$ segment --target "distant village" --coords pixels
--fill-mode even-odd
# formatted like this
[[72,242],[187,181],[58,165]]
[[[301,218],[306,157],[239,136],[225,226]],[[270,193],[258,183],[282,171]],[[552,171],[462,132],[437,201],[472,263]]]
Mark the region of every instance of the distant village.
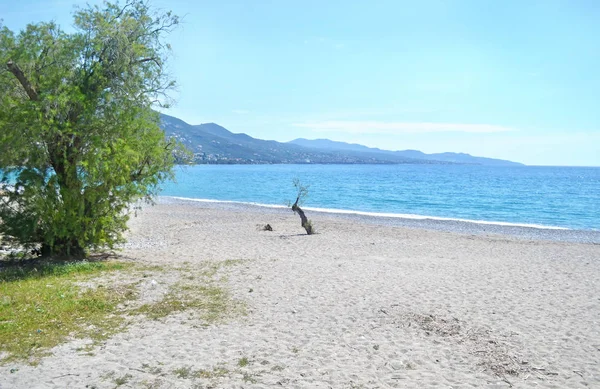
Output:
[[313,163],[324,164],[353,164],[376,163],[386,163],[373,159],[369,159],[346,156],[334,156],[324,155],[316,160],[312,159],[307,156],[299,156],[295,158],[282,159],[270,158],[266,158],[257,153],[253,158],[244,158],[213,153],[197,152],[193,154],[193,163],[198,164],[309,164]]

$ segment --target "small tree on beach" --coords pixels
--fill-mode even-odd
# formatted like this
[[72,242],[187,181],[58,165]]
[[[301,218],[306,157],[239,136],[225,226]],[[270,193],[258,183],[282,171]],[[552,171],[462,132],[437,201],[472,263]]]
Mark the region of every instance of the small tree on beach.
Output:
[[73,13],[75,32],[67,33],[54,23],[30,24],[17,35],[0,24],[0,173],[2,177],[0,188],[5,194],[0,199],[0,234],[26,247],[37,247],[43,254],[82,257],[92,248],[109,247],[121,242],[131,204],[141,199],[149,200],[157,191],[160,183],[171,177],[178,146],[175,142],[167,140],[159,126],[159,114],[151,109],[155,105],[162,105],[168,98],[166,93],[175,86],[164,69],[171,48],[162,38],[178,24],[178,18],[170,13],[152,13],[146,1],[130,0],[123,5],[105,3],[103,8],[90,5]]
[[289,206],[291,207],[292,211],[300,216],[301,220],[301,224],[304,229],[309,236],[315,233],[315,231],[311,221],[306,217],[304,212],[300,206],[308,196],[308,187],[301,184],[298,178],[293,179],[293,184],[297,192],[297,196],[295,202]]

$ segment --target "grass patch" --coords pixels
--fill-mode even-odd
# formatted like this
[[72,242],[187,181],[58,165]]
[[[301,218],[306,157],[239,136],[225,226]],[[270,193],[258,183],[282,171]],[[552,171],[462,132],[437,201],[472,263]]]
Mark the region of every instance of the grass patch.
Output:
[[199,314],[201,319],[208,323],[216,322],[231,315],[244,314],[245,310],[243,304],[232,299],[227,290],[222,286],[214,282],[214,277],[219,269],[224,266],[232,266],[242,262],[237,260],[230,260],[217,263],[206,263],[203,268],[197,268],[195,274],[188,274],[182,278],[180,282],[171,286],[169,291],[160,301],[146,304],[130,312],[134,314],[141,314],[151,319],[157,320],[173,314],[189,310],[194,310]]
[[177,378],[179,378],[184,379],[189,378],[192,373],[192,369],[189,367],[183,367],[173,370],[173,372]]
[[[155,277],[154,272],[165,271],[162,267],[146,267],[125,263],[105,261],[62,263],[36,262],[21,266],[0,267],[0,365],[13,360],[25,360],[34,365],[52,348],[73,337],[90,338],[93,342],[78,350],[91,352],[97,343],[125,329],[132,315],[142,315],[151,319],[160,319],[175,313],[191,310],[203,321],[203,325],[221,321],[232,316],[245,314],[244,304],[233,299],[225,288],[214,278],[220,268],[238,264],[242,261],[207,262],[196,266],[193,270],[175,269],[179,282],[171,285],[168,291],[160,300],[142,305],[137,304],[129,305],[130,301],[138,298],[138,286],[143,278]],[[131,277],[122,277],[120,273],[115,277],[122,283],[116,287],[111,280],[110,287],[99,284],[94,279],[108,272],[131,269],[135,270]],[[218,375],[216,371],[209,371],[211,376]]]
[[182,312],[190,309],[198,311],[202,319],[211,323],[225,317],[230,313],[233,313],[235,306],[239,305],[232,301],[229,295],[224,288],[218,286],[210,285],[195,286],[178,284],[173,286],[168,294],[160,302],[146,304],[132,311],[133,314],[142,314],[151,319],[157,320],[178,312]]
[[40,263],[29,265],[25,264],[22,266],[15,266],[0,268],[0,282],[4,283],[9,282],[23,281],[33,279],[40,279],[52,276],[56,277],[72,275],[82,275],[104,271],[113,270],[120,270],[133,266],[130,264],[115,262],[91,262],[81,261],[83,262],[47,263]]
[[238,366],[240,367],[244,367],[248,365],[249,363],[249,361],[247,357],[243,357],[238,360]]
[[173,370],[173,372],[177,378],[184,379],[200,378],[205,379],[216,379],[225,377],[231,373],[227,368],[223,367],[215,367],[209,370],[202,369],[200,370],[192,370],[192,368],[188,366],[184,366]]
[[242,378],[244,382],[248,383],[255,384],[258,382],[256,378],[253,378],[256,376],[249,373],[245,372],[242,374]]
[[220,269],[239,265],[245,262],[245,260],[239,259],[230,259],[226,260],[207,263],[203,272],[201,273],[206,277],[211,277],[215,276]]
[[115,378],[114,381],[117,387],[127,384],[132,377],[132,375],[128,374],[125,375],[120,377]]
[[0,359],[0,363],[18,359],[28,359],[30,363],[35,363],[49,349],[61,343],[69,336],[88,336],[95,340],[104,339],[119,330],[123,322],[123,318],[114,314],[119,303],[134,296],[133,290],[122,290],[111,288],[84,289],[76,284],[105,272],[126,269],[132,265],[115,262],[75,262],[73,263],[40,263],[15,267],[0,268],[0,353],[4,358]]
[[221,378],[225,377],[230,374],[229,370],[223,367],[215,367],[211,370],[199,370],[194,372],[194,378],[214,379]]

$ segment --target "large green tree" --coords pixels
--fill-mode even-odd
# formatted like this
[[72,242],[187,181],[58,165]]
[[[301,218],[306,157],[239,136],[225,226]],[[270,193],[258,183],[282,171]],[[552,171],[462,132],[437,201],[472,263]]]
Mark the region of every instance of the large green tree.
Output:
[[124,5],[106,3],[101,7],[85,7],[74,12],[74,32],[67,33],[54,23],[31,24],[17,35],[0,24],[0,167],[2,195],[0,199],[0,235],[28,247],[38,247],[43,254],[85,256],[89,249],[111,246],[121,241],[132,204],[142,199],[149,200],[157,192],[159,184],[172,176],[175,144],[165,139],[163,131],[159,127],[159,116],[151,107],[167,102],[167,93],[174,85],[164,67],[171,49],[163,39],[178,23],[178,18],[170,13],[153,13],[145,1],[130,0]]

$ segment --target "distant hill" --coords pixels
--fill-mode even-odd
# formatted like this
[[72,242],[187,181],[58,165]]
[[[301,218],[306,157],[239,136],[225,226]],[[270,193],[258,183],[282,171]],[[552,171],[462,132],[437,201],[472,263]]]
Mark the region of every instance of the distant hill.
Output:
[[[490,165],[495,164],[512,164],[511,162],[470,156],[466,154],[445,153],[441,154],[425,154],[418,151],[409,151],[399,152],[382,150],[365,146],[332,141],[324,139],[316,140],[297,139],[293,141],[285,143],[269,140],[256,139],[244,133],[236,134],[215,123],[192,125],[172,116],[161,114],[161,125],[167,137],[172,137],[178,139],[194,153],[194,159],[196,163],[241,164],[280,164],[290,163],[351,164],[433,164],[474,163]],[[432,157],[439,156],[439,160]]]
[[332,151],[339,150],[361,152],[369,152],[375,155],[393,155],[411,159],[433,161],[462,164],[472,164],[494,166],[519,166],[523,164],[512,161],[473,156],[469,154],[448,152],[440,153],[427,154],[417,150],[408,150],[396,151],[384,150],[377,148],[371,148],[358,144],[353,144],[344,142],[332,141],[328,139],[324,139],[308,140],[303,138],[299,138],[287,143],[326,151]]

